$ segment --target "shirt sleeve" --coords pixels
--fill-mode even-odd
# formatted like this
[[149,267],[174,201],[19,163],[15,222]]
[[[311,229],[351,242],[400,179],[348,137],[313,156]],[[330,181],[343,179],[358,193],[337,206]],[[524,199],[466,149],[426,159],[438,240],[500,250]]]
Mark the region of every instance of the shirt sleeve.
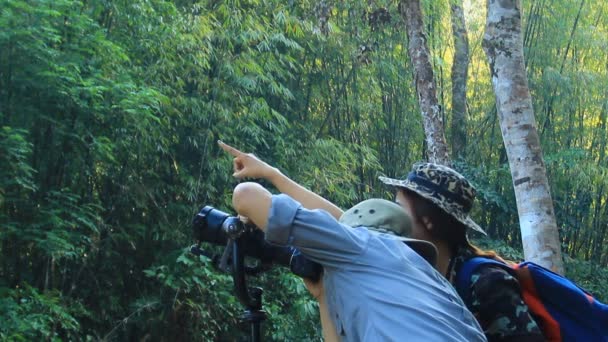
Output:
[[537,341],[544,341],[543,335],[522,298],[519,281],[502,268],[491,266],[481,267],[471,275],[471,303],[467,303],[472,312],[477,318],[489,341],[510,341],[514,340]]
[[278,245],[292,245],[309,258],[327,267],[337,266],[346,263],[353,263],[366,249],[370,235],[369,231],[364,228],[352,228],[342,224],[324,210],[307,210],[301,204],[285,194],[272,195],[272,202],[266,230],[266,241]]

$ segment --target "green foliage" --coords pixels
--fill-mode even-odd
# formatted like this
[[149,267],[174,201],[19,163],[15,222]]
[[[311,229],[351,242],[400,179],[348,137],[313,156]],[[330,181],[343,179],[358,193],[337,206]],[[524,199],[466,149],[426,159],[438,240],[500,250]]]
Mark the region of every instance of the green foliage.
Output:
[[200,341],[232,339],[238,337],[234,333],[234,327],[238,326],[238,313],[239,306],[233,294],[231,276],[215,273],[210,262],[203,258],[198,259],[190,255],[188,251],[182,250],[177,253],[173,253],[159,266],[155,266],[143,271],[147,278],[156,283],[161,290],[158,294],[151,297],[139,299],[132,306],[133,313],[129,315],[129,320],[123,324],[133,324],[144,329],[153,326],[155,330],[147,332],[152,336],[174,336],[177,340],[190,339]]
[[27,131],[20,129],[15,129],[5,126],[0,132],[0,205],[4,206],[7,196],[9,201],[18,201],[20,192],[30,192],[36,190],[36,185],[33,179],[35,171],[28,163],[28,158],[31,153],[32,146],[27,140]]
[[10,289],[5,287],[0,287],[0,315],[2,319],[0,323],[0,338],[4,341],[12,341],[45,340],[58,341],[79,338],[79,324],[75,317],[88,314],[79,303],[67,300],[56,291],[41,293],[28,285],[24,285],[23,288]]
[[[191,243],[189,226],[192,216],[206,203],[230,212],[230,193],[236,182],[231,176],[231,160],[214,144],[218,138],[253,153],[344,208],[371,196],[394,196],[376,180],[378,175],[404,176],[414,161],[424,159],[424,137],[408,57],[405,27],[396,2],[330,2],[326,22],[322,6],[313,1],[146,1],[0,0],[0,259],[0,340],[239,340],[248,334],[245,326],[235,330],[242,307],[234,296],[230,277],[214,270],[207,260],[191,256],[183,249]],[[530,2],[526,46],[531,85],[565,251],[575,259],[567,259],[568,274],[604,300],[608,255],[606,209],[606,83],[605,56],[606,38],[605,4],[595,1],[583,7],[576,31],[571,29],[579,8]],[[479,45],[484,19],[483,7],[467,9],[471,48],[468,130],[471,148],[455,166],[474,181],[481,199],[473,215],[495,239],[508,242],[493,247],[509,258],[519,258],[519,233],[511,180],[497,123],[487,66]],[[264,302],[270,318],[263,324],[266,340],[321,340],[316,306],[299,279],[278,268],[251,280],[265,289]],[[449,122],[451,45],[448,1],[423,1],[442,113]]]
[[490,250],[494,251],[503,258],[507,260],[515,262],[519,262],[523,260],[523,252],[515,249],[501,241],[484,238],[474,239],[472,242],[476,245],[485,250]]
[[574,259],[567,257],[565,258],[566,276],[573,280],[581,287],[590,293],[599,300],[604,303],[608,303],[608,271],[606,268],[592,262]]

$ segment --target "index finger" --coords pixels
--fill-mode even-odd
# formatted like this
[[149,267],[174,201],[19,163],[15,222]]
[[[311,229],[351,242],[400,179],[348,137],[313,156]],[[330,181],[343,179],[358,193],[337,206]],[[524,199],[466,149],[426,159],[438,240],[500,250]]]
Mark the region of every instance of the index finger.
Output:
[[237,157],[243,155],[244,153],[233,147],[228,145],[223,142],[219,140],[218,141],[218,145],[225,151],[235,157]]

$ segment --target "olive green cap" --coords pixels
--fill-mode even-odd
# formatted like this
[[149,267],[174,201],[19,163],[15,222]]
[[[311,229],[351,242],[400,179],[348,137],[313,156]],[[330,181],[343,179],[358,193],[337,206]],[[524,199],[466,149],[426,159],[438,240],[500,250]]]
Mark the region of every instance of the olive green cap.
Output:
[[437,252],[435,246],[431,243],[427,241],[408,238],[412,233],[412,222],[410,217],[401,206],[393,202],[382,199],[368,199],[356,205],[344,212],[339,221],[344,224],[355,228],[361,226],[380,233],[394,235],[397,239],[401,240],[425,259],[432,265],[435,266]]

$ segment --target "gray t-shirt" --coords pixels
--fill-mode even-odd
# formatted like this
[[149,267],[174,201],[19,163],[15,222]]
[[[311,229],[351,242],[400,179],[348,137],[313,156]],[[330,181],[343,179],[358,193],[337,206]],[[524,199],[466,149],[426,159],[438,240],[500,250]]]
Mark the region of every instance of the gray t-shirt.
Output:
[[343,341],[487,341],[474,317],[467,309],[449,282],[421,257],[405,244],[390,235],[373,232],[363,227],[353,228],[341,224],[324,210],[307,210],[288,195],[273,195],[266,234],[266,240],[274,244],[294,246],[311,259],[323,265],[325,271],[323,278],[328,309],[338,332]]

